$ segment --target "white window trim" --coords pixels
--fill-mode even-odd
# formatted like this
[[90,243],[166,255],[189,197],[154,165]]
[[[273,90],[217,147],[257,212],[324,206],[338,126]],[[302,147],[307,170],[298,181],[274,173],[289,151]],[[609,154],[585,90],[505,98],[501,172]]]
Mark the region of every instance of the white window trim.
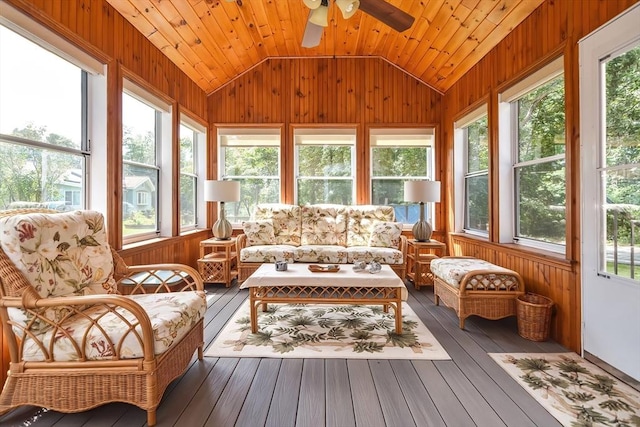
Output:
[[488,105],[485,103],[454,122],[454,228],[457,232],[461,232],[482,237],[488,237],[488,232],[484,232],[464,228],[465,212],[465,208],[466,188],[465,184],[466,172],[467,167],[466,162],[468,156],[465,135],[467,127],[482,118],[488,116]]
[[[564,56],[560,56],[543,67],[498,94],[499,136],[499,145],[498,174],[500,189],[499,207],[500,223],[500,228],[498,232],[499,243],[516,243],[525,246],[563,254],[566,252],[566,245],[554,244],[522,237],[516,238],[516,210],[515,165],[522,166],[530,162],[517,162],[517,145],[513,142],[517,140],[517,119],[513,105],[519,98],[564,73]],[[566,158],[566,154],[552,157]],[[546,157],[545,162],[554,158]]]

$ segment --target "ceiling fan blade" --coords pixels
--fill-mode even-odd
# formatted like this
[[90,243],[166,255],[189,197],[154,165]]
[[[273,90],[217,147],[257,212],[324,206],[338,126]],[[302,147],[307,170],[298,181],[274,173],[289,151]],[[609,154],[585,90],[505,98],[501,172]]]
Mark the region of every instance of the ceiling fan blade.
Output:
[[410,28],[413,24],[415,18],[402,10],[383,0],[361,0],[360,3],[359,9],[384,23],[399,32],[402,32]]
[[302,43],[302,47],[309,48],[315,47],[319,45],[324,31],[324,27],[315,24],[309,21],[307,21],[305,32],[303,36]]

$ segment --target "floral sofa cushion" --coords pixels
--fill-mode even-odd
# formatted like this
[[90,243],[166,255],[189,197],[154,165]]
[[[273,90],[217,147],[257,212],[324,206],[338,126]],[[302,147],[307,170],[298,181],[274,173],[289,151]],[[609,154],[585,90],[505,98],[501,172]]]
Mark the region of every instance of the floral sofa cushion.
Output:
[[466,289],[491,290],[508,290],[517,289],[519,283],[514,271],[498,266],[484,260],[473,258],[466,258],[444,257],[443,258],[433,259],[430,264],[431,272],[436,276],[450,285],[456,288],[460,288],[460,283],[466,275],[471,274],[467,283]]
[[335,263],[344,264],[348,262],[348,258],[346,248],[342,246],[332,245],[312,245],[308,246],[302,246],[295,248],[294,255],[294,259],[296,262],[319,263]]
[[283,204],[260,204],[255,208],[253,220],[272,220],[273,224],[276,243],[278,245],[286,245],[299,246],[301,243],[301,210],[300,206]]
[[[58,361],[73,361],[81,359],[83,352],[85,360],[107,360],[112,358],[114,351],[119,352],[121,358],[141,358],[143,354],[141,343],[130,331],[119,315],[129,322],[135,322],[135,318],[128,312],[120,308],[113,312],[109,312],[102,306],[96,306],[66,320],[62,325],[67,333],[71,334],[72,339],[61,333],[45,332],[33,338],[25,337],[23,361],[43,361],[48,357]],[[149,316],[154,333],[154,354],[162,354],[187,334],[198,321],[203,317],[206,310],[206,300],[196,292],[175,292],[177,293],[132,295],[128,297],[139,303]],[[91,328],[87,337],[83,336],[90,322],[86,316],[97,319],[100,326]],[[10,309],[12,319],[20,322],[20,310]],[[107,335],[115,345],[115,350],[109,345],[103,334]],[[84,348],[77,348],[71,343],[82,343],[86,341]],[[52,348],[52,354],[44,355],[43,350],[48,352]],[[52,336],[56,340],[50,348]],[[22,333],[14,327],[20,337]],[[42,347],[37,341],[42,341]]]
[[375,223],[379,221],[391,222],[395,220],[395,215],[393,207],[387,206],[360,205],[358,206],[349,206],[347,209],[348,218],[347,233],[347,247],[358,246],[368,246]]
[[294,255],[296,246],[286,245],[260,245],[256,246],[244,247],[240,252],[240,262],[247,262],[272,263],[276,261],[281,261],[294,262]]
[[242,224],[243,230],[247,238],[247,246],[266,245],[271,245],[276,243],[273,224],[272,220],[258,220],[256,221],[244,221]]
[[388,247],[397,248],[399,244],[400,238],[402,231],[402,223],[383,221],[379,221],[374,223],[370,237],[368,246],[375,247]]
[[404,264],[403,254],[400,250],[391,248],[360,246],[355,247],[348,247],[346,248],[348,263],[353,263],[361,261],[368,263],[375,261],[384,264]]
[[346,246],[347,208],[342,205],[310,205],[302,207],[301,212],[302,223],[301,242],[302,245],[335,245]]
[[42,298],[50,297],[104,293],[116,293],[116,286],[113,277],[113,260],[110,248],[107,243],[103,216],[97,211],[75,211],[52,215],[31,213],[0,218],[0,244],[2,249],[13,263],[25,276]]

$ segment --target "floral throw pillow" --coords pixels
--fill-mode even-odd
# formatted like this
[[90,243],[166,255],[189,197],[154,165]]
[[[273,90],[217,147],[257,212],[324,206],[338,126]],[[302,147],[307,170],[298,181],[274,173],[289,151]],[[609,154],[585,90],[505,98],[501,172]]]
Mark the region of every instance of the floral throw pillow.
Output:
[[402,223],[378,221],[374,223],[371,235],[369,241],[369,246],[376,247],[397,248],[399,244],[400,238],[402,231]]
[[268,245],[275,245],[276,243],[273,224],[272,220],[257,220],[255,221],[244,221],[242,224],[244,233],[247,237],[247,246]]

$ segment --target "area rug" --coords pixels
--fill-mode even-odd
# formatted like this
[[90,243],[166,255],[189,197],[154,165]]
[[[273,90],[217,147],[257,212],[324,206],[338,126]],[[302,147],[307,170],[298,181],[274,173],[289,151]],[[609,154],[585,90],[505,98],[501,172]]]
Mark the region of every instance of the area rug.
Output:
[[395,334],[395,324],[392,312],[384,313],[381,306],[286,304],[270,304],[267,312],[258,311],[259,330],[255,335],[250,332],[249,302],[245,301],[221,331],[210,347],[206,350],[205,355],[215,357],[316,358],[383,359],[451,359],[446,352],[407,304],[403,302],[403,334]]
[[504,369],[564,426],[571,427],[604,426],[640,426],[640,393],[574,353],[494,353],[489,355]]

